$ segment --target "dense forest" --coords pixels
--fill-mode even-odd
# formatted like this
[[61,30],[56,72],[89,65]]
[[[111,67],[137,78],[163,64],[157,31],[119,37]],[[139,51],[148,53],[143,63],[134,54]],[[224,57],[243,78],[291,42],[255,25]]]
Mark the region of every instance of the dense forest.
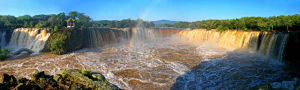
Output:
[[174,25],[166,24],[156,25],[156,27],[167,27],[186,28],[192,28],[190,29],[199,28],[204,28],[208,30],[212,29],[223,30],[233,29],[238,30],[251,30],[270,31],[279,31],[283,32],[288,31],[300,31],[300,15],[296,14],[297,15],[282,16],[284,15],[279,16],[265,17],[243,17],[238,19],[218,20],[207,20],[192,22],[181,22],[173,24]]
[[66,24],[65,20],[70,17],[75,18],[76,18],[76,22],[78,25],[79,26],[89,26],[90,22],[91,19],[87,16],[86,17],[83,13],[79,13],[75,11],[71,11],[67,17],[65,14],[65,13],[54,14],[48,15],[36,15],[32,17],[28,15],[27,15],[16,17],[8,15],[4,16],[0,16],[0,28],[3,29],[11,29],[23,27],[26,28],[42,28],[46,27],[48,28],[52,28],[56,27],[61,28],[66,25]]
[[83,14],[75,11],[70,11],[67,16],[65,13],[54,14],[48,15],[37,15],[30,17],[32,16],[26,15],[17,17],[8,15],[0,15],[0,29],[9,29],[22,28],[20,27],[27,28],[52,28],[50,29],[58,28],[60,29],[66,26],[66,21],[68,18],[72,18],[76,20],[76,27],[82,29],[89,27],[97,27],[116,28],[120,28],[133,27],[137,25],[137,24],[142,25],[145,27],[152,27],[155,25],[151,22],[147,22],[140,19],[135,20],[127,19],[122,20],[118,21],[110,21],[106,20],[96,21],[92,21],[90,17]]

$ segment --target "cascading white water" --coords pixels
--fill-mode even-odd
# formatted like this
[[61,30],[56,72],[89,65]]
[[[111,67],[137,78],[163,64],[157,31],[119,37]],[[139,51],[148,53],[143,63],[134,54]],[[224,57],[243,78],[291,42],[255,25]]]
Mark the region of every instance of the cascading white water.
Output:
[[242,49],[246,49],[252,51],[258,52],[262,55],[275,59],[280,60],[282,60],[286,42],[287,44],[288,36],[290,36],[286,33],[274,33],[268,32],[248,31],[244,31],[230,30],[223,32],[218,32],[214,30],[206,31],[208,30],[201,30],[197,29],[199,30],[187,30],[179,32],[179,35],[184,38],[191,41],[200,42],[212,42],[216,43],[221,47],[231,50]]
[[7,47],[8,48],[12,50],[16,50],[23,48],[29,49],[36,53],[40,52],[43,48],[44,50],[44,45],[45,45],[47,40],[50,35],[51,34],[46,32],[48,31],[46,29],[28,28],[18,28],[13,31],[10,41]]
[[90,28],[89,30],[85,30],[84,33],[87,34],[88,40],[88,42],[86,46],[90,48],[94,48],[101,47],[106,45],[113,44],[121,42],[126,41],[130,38],[130,31],[128,30],[111,29],[105,28]]
[[88,38],[88,45],[85,46],[92,47],[102,47],[102,46],[116,43],[125,42],[129,41],[129,43],[138,42],[144,42],[156,40],[160,39],[163,37],[169,37],[174,34],[178,32],[177,30],[161,30],[146,28],[135,28],[117,29],[99,28],[91,28],[83,32],[86,33]]
[[0,47],[2,48],[6,46],[6,32],[4,31],[2,32],[0,32]]

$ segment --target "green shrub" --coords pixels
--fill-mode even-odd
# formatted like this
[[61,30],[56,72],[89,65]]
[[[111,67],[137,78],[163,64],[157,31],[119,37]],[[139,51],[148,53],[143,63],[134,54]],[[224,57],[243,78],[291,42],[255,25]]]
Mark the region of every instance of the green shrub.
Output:
[[9,53],[10,52],[6,49],[5,48],[1,49],[1,54],[5,54],[5,55]]
[[1,61],[6,59],[9,58],[7,55],[0,55],[0,59]]
[[64,52],[64,47],[65,43],[64,40],[55,40],[51,42],[50,46],[49,50],[50,49],[52,53],[60,55],[64,53],[65,51]]
[[58,32],[58,26],[55,26],[53,30],[54,33]]
[[88,76],[92,76],[92,72],[89,70],[80,70],[80,73],[85,75]]
[[216,29],[216,31],[221,32],[226,31],[224,30],[229,30],[229,28],[227,27],[225,27],[221,25],[219,25]]
[[4,60],[10,57],[8,57],[9,51],[7,49],[3,48],[2,50],[1,48],[0,56],[0,60]]
[[63,29],[61,30],[57,30],[57,33],[56,31],[55,33],[56,30],[54,30],[51,34],[51,35],[47,44],[47,46],[46,50],[47,50],[54,54],[61,55],[65,53],[66,53],[66,40],[68,36],[68,31]]

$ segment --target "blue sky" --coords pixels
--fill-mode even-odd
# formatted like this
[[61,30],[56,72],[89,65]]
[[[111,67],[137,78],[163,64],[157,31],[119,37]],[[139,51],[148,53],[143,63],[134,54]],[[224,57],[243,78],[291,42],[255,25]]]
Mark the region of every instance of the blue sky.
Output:
[[287,15],[300,14],[300,0],[0,0],[0,15],[11,15],[18,16],[25,15],[50,14],[56,14],[62,12],[76,11],[84,13],[89,16],[94,20],[117,20],[130,18],[133,19],[141,18],[145,20],[165,20],[188,21],[193,21],[209,19],[229,19],[242,17],[247,16],[270,16]]

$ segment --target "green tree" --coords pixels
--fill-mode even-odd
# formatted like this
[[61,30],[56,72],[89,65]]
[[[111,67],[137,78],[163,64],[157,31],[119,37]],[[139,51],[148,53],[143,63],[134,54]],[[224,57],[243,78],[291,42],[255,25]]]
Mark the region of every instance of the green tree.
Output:
[[64,48],[65,43],[64,40],[63,40],[57,39],[59,40],[54,40],[51,44],[50,51],[51,49],[52,53],[57,54],[59,55],[64,54],[65,50],[64,51],[65,46]]
[[55,26],[53,30],[54,32],[58,32],[58,28],[59,30],[58,26]]
[[229,28],[225,26],[220,25],[215,29],[219,32],[222,32],[226,30],[229,30]]
[[2,16],[0,19],[1,22],[3,22],[3,28],[12,29],[19,27],[18,26],[18,25],[16,17],[12,16],[8,16],[10,15],[6,16]]
[[79,13],[76,11],[70,11],[68,14],[70,18],[77,19]]
[[42,28],[47,26],[47,22],[45,21],[40,21],[34,26],[37,28]]
[[189,28],[190,24],[189,22],[178,22],[177,24],[176,22],[173,26],[177,28]]
[[287,31],[289,31],[289,27],[293,26],[293,22],[290,16],[285,16],[283,20],[283,23],[286,28]]

